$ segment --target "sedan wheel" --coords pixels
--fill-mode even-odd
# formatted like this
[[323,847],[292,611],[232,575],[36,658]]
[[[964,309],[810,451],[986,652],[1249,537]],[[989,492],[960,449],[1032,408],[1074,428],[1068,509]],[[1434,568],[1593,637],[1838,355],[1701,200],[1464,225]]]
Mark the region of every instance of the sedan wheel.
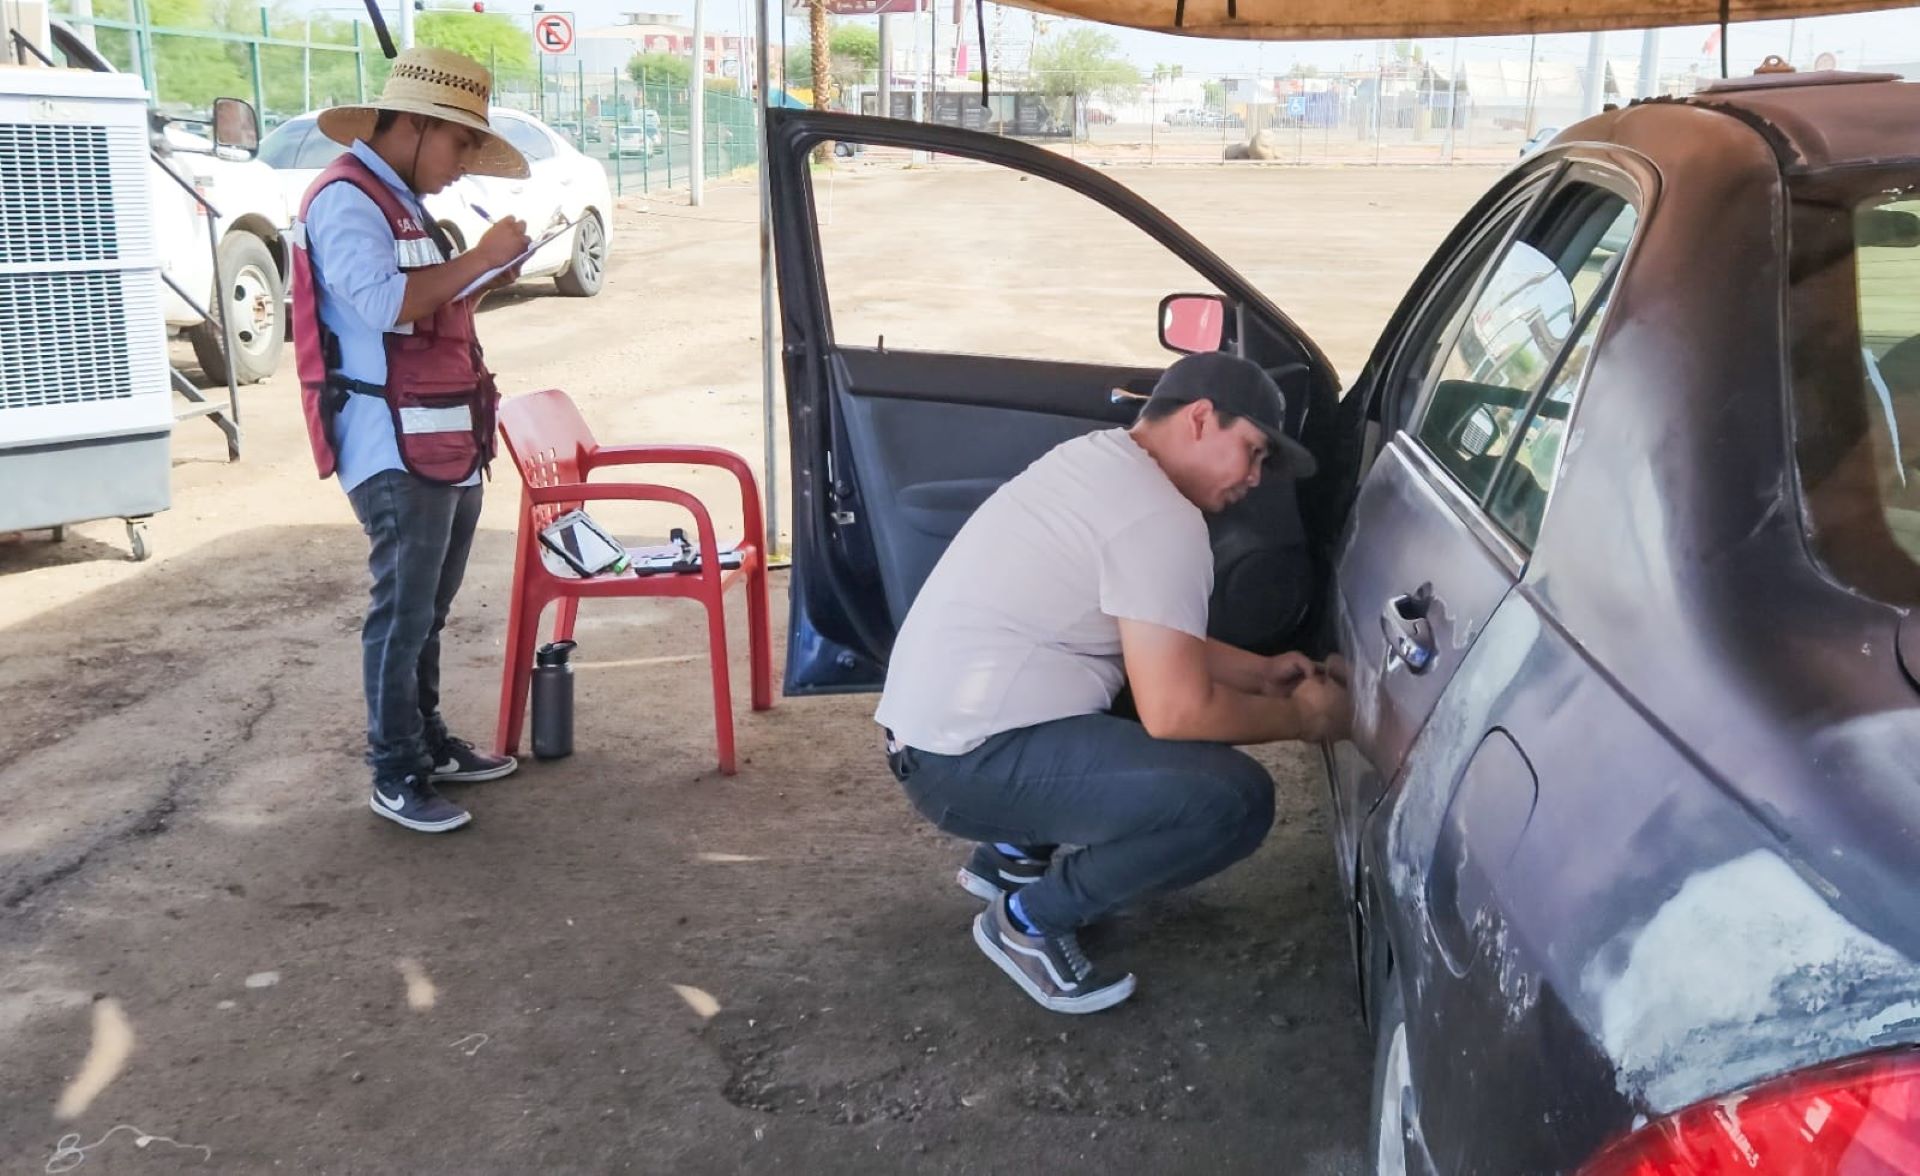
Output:
[[1397,975],[1390,973],[1384,977],[1386,988],[1376,1030],[1371,1148],[1374,1176],[1406,1176],[1411,1171],[1424,1172],[1426,1167],[1409,1162],[1408,1116],[1412,1080],[1407,1045],[1404,1006]]
[[555,277],[556,287],[561,294],[574,297],[589,297],[598,294],[603,287],[607,254],[607,243],[604,229],[597,213],[589,210],[575,227],[572,259],[568,269]]

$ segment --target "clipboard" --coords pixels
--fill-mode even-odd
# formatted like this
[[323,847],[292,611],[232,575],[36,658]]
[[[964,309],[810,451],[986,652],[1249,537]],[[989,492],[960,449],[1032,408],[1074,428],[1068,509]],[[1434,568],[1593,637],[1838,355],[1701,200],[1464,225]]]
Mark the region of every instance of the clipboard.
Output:
[[527,249],[508,262],[485,272],[476,278],[456,296],[455,301],[470,297],[504,273],[524,264],[539,250],[576,226],[581,218],[575,218],[552,227],[531,242]]

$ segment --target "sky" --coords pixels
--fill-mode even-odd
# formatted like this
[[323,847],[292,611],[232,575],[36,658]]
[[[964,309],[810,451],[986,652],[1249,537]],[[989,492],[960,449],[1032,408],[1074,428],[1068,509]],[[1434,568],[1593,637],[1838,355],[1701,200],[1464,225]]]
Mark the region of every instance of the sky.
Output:
[[[1769,54],[1790,55],[1793,63],[1806,70],[1820,52],[1833,52],[1841,68],[1858,68],[1863,64],[1920,62],[1920,6],[1882,12],[1731,25],[1728,51],[1734,73],[1747,73]],[[1284,74],[1296,63],[1325,70],[1373,63],[1379,42],[1250,42],[1181,37],[1103,26],[1113,33],[1126,56],[1138,65],[1177,64],[1195,74]],[[622,12],[660,12],[690,21],[693,0],[547,0],[547,9],[573,11],[578,28],[595,28],[622,23]],[[997,42],[1008,63],[1023,62],[1037,19],[1027,10],[988,5],[989,44]],[[1666,68],[1697,59],[1703,72],[1718,71],[1718,51],[1705,49],[1712,25],[1661,30],[1659,48]],[[751,31],[754,0],[706,0],[706,22],[713,32]],[[1463,58],[1495,54],[1525,60],[1529,37],[1462,38],[1458,48]],[[1540,36],[1537,48],[1541,60],[1585,61],[1589,47],[1586,34]],[[1636,30],[1606,33],[1605,52],[1610,58],[1638,59],[1642,37]],[[1451,40],[1421,40],[1428,61],[1444,63],[1455,47]],[[488,0],[489,12],[530,13],[533,0]],[[804,43],[807,34],[804,16],[788,15],[787,43]],[[1051,33],[1079,22],[1041,16],[1038,21]],[[949,45],[954,26],[943,23],[940,40]],[[777,54],[781,31],[776,17],[771,41]],[[896,20],[897,34],[907,36],[907,21]],[[968,36],[972,37],[973,18],[969,9]],[[344,0],[323,0],[331,8]],[[871,23],[877,18],[846,18]]]

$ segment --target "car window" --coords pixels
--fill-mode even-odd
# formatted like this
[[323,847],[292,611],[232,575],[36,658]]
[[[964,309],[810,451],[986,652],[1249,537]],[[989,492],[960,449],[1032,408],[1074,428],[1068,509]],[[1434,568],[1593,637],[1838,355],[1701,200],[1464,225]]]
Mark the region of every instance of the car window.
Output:
[[[811,179],[833,339],[842,347],[950,353],[1160,369],[1174,358],[1160,343],[1161,298],[1174,293],[1218,293],[1196,270],[1121,215],[1054,181],[1008,168],[943,157],[939,165],[910,174],[899,199],[917,215],[872,219],[845,215],[835,189],[863,182],[855,169],[822,169]],[[829,147],[837,152],[865,152],[865,144],[847,143]],[[1020,309],[1044,305],[1043,315]]]
[[300,149],[314,124],[310,119],[285,123],[266,136],[261,143],[258,158],[271,167],[278,169],[293,168]]
[[1826,566],[1851,587],[1902,607],[1920,604],[1920,170],[1840,173],[1801,181],[1795,194],[1789,318],[1792,332],[1796,451],[1811,538]]
[[1454,260],[1438,277],[1393,360],[1384,406],[1392,429],[1405,428],[1470,307],[1468,303],[1488,270],[1502,254],[1502,248],[1538,194],[1537,185],[1522,189],[1486,219],[1458,251]]
[[[1417,431],[1418,440],[1477,501],[1485,499],[1504,467],[1519,467],[1503,488],[1508,531],[1528,545],[1537,534],[1538,515],[1557,469],[1559,438],[1585,363],[1605,286],[1638,221],[1636,211],[1623,197],[1592,185],[1576,184],[1555,196],[1544,215],[1508,248],[1465,314],[1439,369]],[[1535,399],[1542,394],[1550,402],[1535,408]]]
[[494,123],[501,133],[532,162],[551,158],[555,153],[553,142],[544,130],[527,121],[509,116],[495,118]]
[[318,169],[326,167],[348,149],[314,127],[301,143],[295,165],[298,169]]

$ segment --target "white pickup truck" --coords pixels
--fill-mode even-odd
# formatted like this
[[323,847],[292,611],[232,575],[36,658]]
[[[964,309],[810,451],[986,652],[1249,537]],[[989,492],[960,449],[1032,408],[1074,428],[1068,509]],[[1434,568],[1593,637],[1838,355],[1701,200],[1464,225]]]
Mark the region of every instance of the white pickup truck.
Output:
[[[233,320],[232,376],[237,383],[256,383],[270,378],[278,364],[286,333],[285,302],[286,246],[282,235],[292,221],[277,174],[254,157],[252,147],[219,146],[156,111],[152,113],[153,149],[219,213],[215,225],[221,281],[216,278],[204,208],[156,163],[151,169],[156,225],[164,272],[210,312],[222,308]],[[170,288],[164,291],[169,335],[186,335],[210,384],[224,384],[228,377],[228,352],[221,344],[218,326]],[[64,24],[52,22],[49,39],[60,63],[73,68],[115,73],[115,68]],[[258,145],[257,115],[248,140]]]

